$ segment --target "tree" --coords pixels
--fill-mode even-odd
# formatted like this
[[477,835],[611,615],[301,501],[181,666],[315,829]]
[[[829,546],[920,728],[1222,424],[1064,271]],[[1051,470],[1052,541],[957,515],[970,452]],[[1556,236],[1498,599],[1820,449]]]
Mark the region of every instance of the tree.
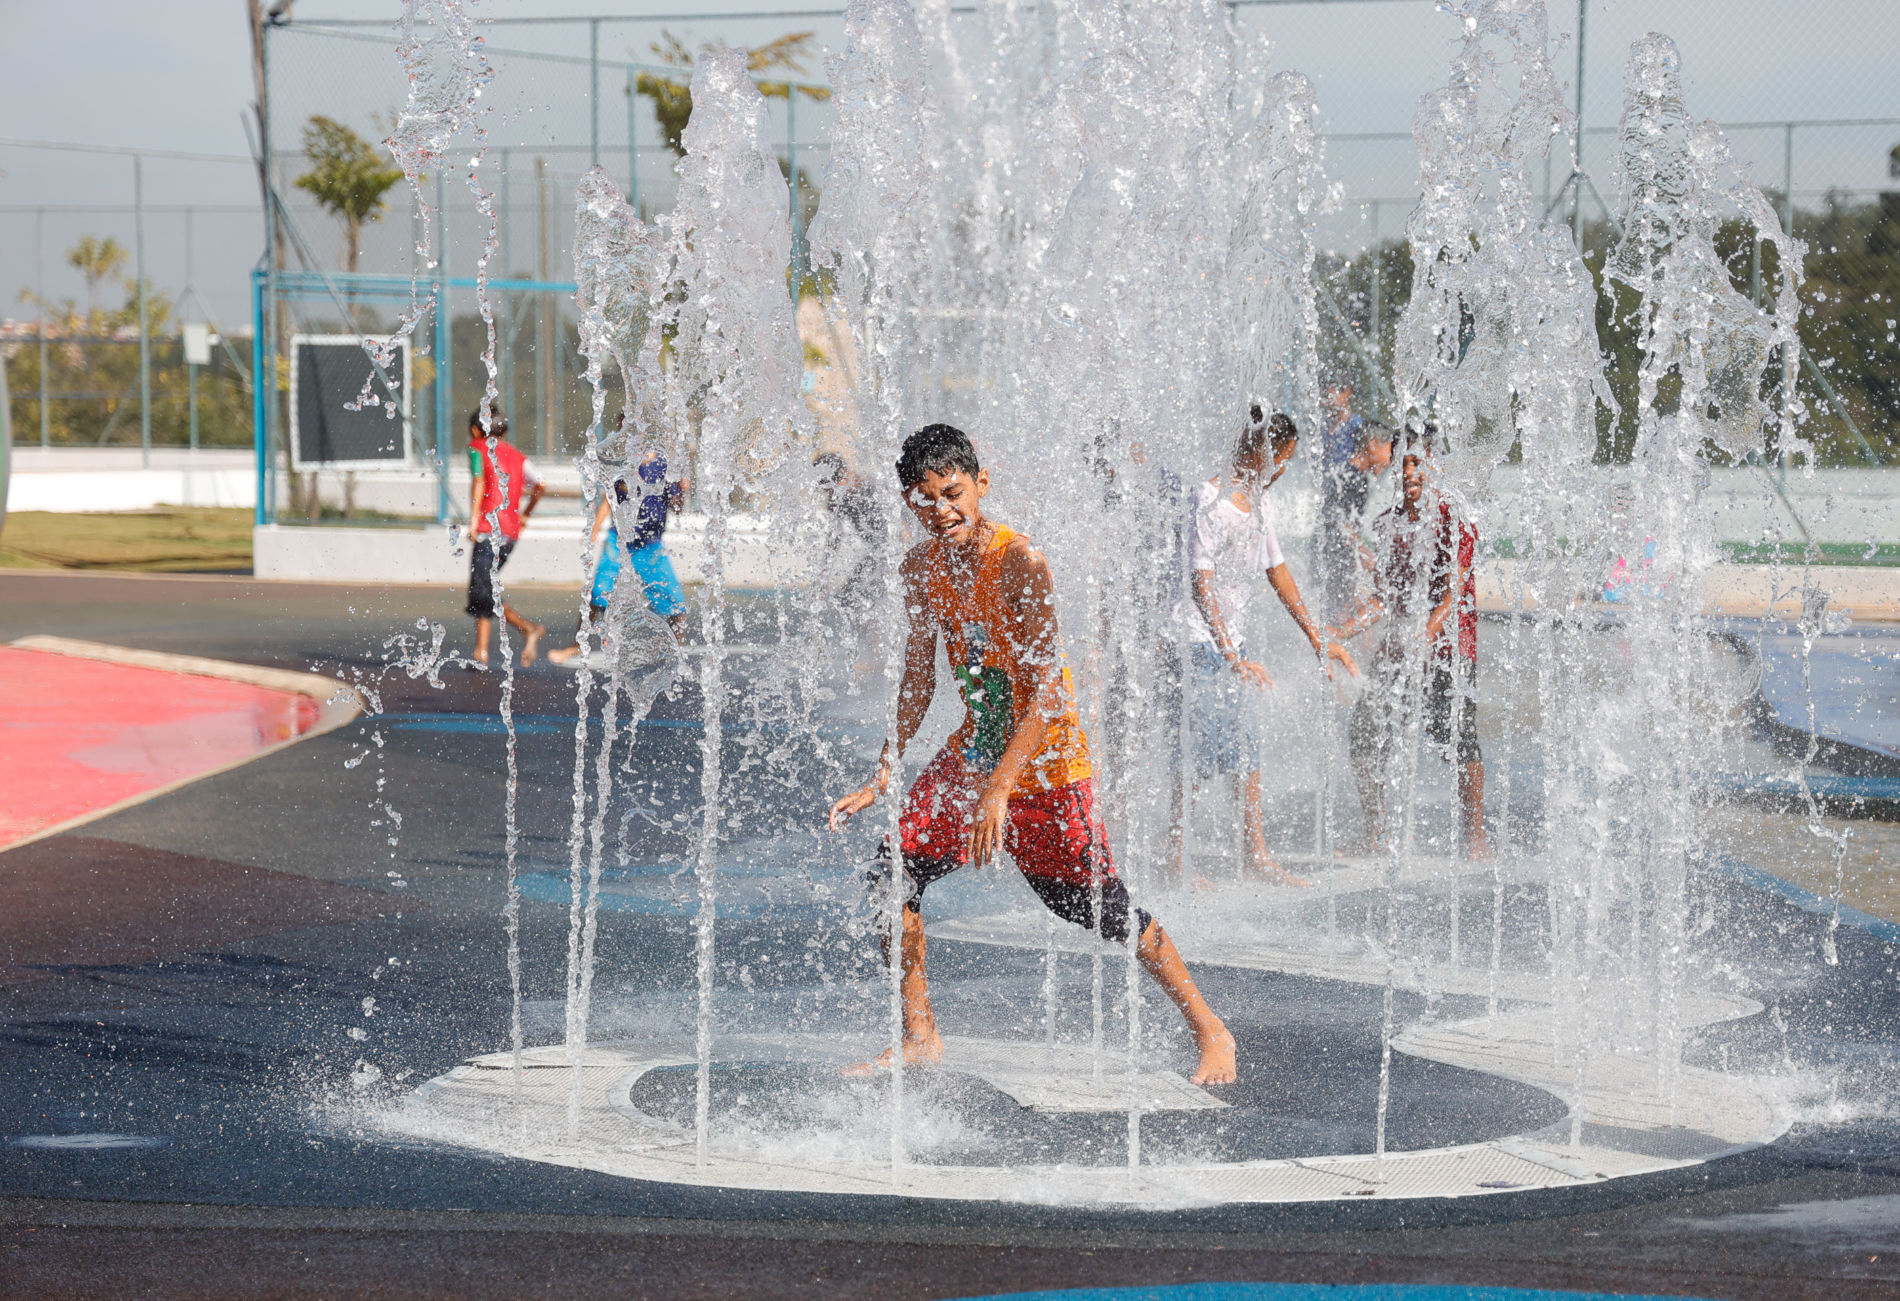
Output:
[[352,273],[358,269],[362,228],[367,222],[379,219],[385,210],[387,193],[404,175],[372,145],[347,126],[323,115],[312,115],[304,130],[304,149],[312,168],[294,183],[312,195],[319,205],[343,223],[346,243],[345,269]]
[[[634,93],[650,98],[667,146],[678,156],[684,156],[683,133],[691,115],[692,104],[689,80],[694,56],[684,43],[670,32],[663,32],[661,41],[649,47],[662,63],[685,70],[686,78],[672,78],[660,73],[644,72],[637,74]],[[748,52],[748,67],[753,73],[776,69],[803,74],[804,59],[812,56],[810,45],[816,35],[810,31],[787,34]],[[788,99],[794,89],[806,98],[823,103],[831,97],[828,87],[796,85],[788,81],[760,81],[757,88],[768,98]]]
[[82,274],[87,284],[90,317],[97,318],[99,314],[98,289],[101,282],[117,275],[127,262],[127,253],[123,246],[111,237],[100,238],[88,235],[82,237],[67,253],[67,263]]

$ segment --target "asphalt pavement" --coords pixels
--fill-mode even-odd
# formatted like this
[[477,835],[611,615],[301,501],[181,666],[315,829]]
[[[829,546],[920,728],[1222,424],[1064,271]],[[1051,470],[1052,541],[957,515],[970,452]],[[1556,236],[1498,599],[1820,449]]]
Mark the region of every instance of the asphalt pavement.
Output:
[[[458,592],[273,585],[244,580],[0,574],[0,641],[39,632],[337,675],[373,688],[380,710],[352,724],[0,858],[0,1124],[0,1273],[8,1296],[518,1295],[599,1287],[634,1296],[946,1298],[1048,1288],[1228,1280],[1459,1283],[1720,1297],[1900,1296],[1900,1136],[1887,1083],[1900,1056],[1900,997],[1892,945],[1878,932],[1845,926],[1826,962],[1829,919],[1784,896],[1730,881],[1700,894],[1699,941],[1710,962],[1741,966],[1773,1016],[1703,1032],[1692,1055],[1786,1073],[1795,1128],[1774,1146],[1690,1170],[1567,1190],[1438,1202],[1229,1207],[1140,1212],[693,1189],[471,1155],[447,1145],[390,1141],[363,1118],[382,1100],[507,1041],[512,1007],[502,920],[506,873],[499,674],[409,672],[439,623],[452,646],[467,641]],[[1356,1140],[1377,1058],[1378,992],[1263,973],[1218,972],[1206,981],[1274,1082],[1253,1105],[1309,1127],[1314,1144]],[[565,871],[573,809],[575,676],[539,665],[513,682],[522,874]],[[688,683],[661,698],[627,762],[645,814],[631,831],[641,862],[680,862],[699,824],[700,696]],[[816,827],[829,773],[798,759],[766,764],[772,720],[747,711],[747,689],[798,690],[742,651],[730,663],[733,797],[795,837]],[[602,912],[600,988],[629,1017],[676,1007],[693,969],[689,909]],[[1395,1081],[1404,1144],[1452,1141],[1548,1120],[1549,1098],[1495,1082],[1407,1067]],[[519,920],[529,1030],[549,1039],[566,983],[567,904],[529,894]],[[949,1009],[1039,987],[1041,956],[944,942],[932,954]],[[754,955],[746,981],[809,938],[780,920],[722,920],[722,952]],[[571,626],[572,592],[520,590],[521,606],[558,630]],[[831,977],[875,984],[875,950],[839,948]],[[764,594],[735,597],[732,639],[744,646],[743,620],[784,613]],[[870,745],[840,722],[838,747]]]

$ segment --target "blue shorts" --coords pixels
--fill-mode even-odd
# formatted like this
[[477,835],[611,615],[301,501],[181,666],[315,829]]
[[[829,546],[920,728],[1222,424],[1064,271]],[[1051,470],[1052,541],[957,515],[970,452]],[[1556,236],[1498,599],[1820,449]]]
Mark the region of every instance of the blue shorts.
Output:
[[683,589],[670,559],[665,552],[662,539],[628,551],[628,560],[634,572],[642,582],[645,599],[651,610],[663,619],[686,612]]
[[1211,644],[1197,642],[1188,648],[1186,675],[1190,728],[1194,742],[1197,777],[1206,778],[1216,774],[1245,774],[1261,770],[1264,745],[1260,727],[1261,689],[1241,678]]
[[596,563],[589,601],[590,606],[603,609],[607,606],[621,569],[623,551],[614,528],[610,525],[602,541],[601,549]]

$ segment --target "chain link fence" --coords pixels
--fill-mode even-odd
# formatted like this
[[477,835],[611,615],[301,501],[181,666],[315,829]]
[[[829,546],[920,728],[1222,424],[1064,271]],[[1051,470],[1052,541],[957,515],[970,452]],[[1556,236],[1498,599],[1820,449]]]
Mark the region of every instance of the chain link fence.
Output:
[[[406,95],[390,29],[293,23],[268,30],[266,157],[280,215],[251,296],[261,339],[228,320],[206,366],[186,367],[180,323],[205,317],[185,291],[148,288],[146,349],[124,306],[63,326],[46,312],[7,325],[5,351],[15,442],[80,445],[152,443],[228,445],[258,440],[271,467],[261,517],[305,520],[336,514],[453,517],[458,495],[443,470],[487,379],[474,277],[489,227],[462,175],[429,179],[424,192],[439,213],[441,262],[412,287],[423,215],[406,184],[388,190],[386,211],[363,224],[353,262],[343,224],[296,182],[310,170],[304,137],[314,117],[332,118],[372,144],[383,137]],[[1691,111],[1724,121],[1736,152],[1808,244],[1803,396],[1824,462],[1847,467],[1900,461],[1900,356],[1894,341],[1900,278],[1900,179],[1893,179],[1900,116],[1885,116],[1887,79],[1855,73],[1900,65],[1900,28],[1861,0],[1790,6],[1693,0],[1590,0],[1587,10],[1581,143],[1574,182],[1570,141],[1554,141],[1544,189],[1549,220],[1574,222],[1594,270],[1611,238],[1608,165],[1627,45],[1653,26],[1681,45]],[[497,214],[491,261],[500,399],[524,448],[557,467],[581,448],[590,414],[569,294],[575,184],[598,162],[650,217],[671,207],[676,155],[641,77],[685,81],[688,71],[656,61],[656,26],[605,19],[492,28],[487,153],[479,174]],[[1327,118],[1326,165],[1338,198],[1324,214],[1323,314],[1335,363],[1357,373],[1363,405],[1378,412],[1396,322],[1411,288],[1403,225],[1416,200],[1417,166],[1409,119],[1418,97],[1446,80],[1454,22],[1425,0],[1298,0],[1237,6],[1237,21],[1272,38],[1266,73],[1292,67],[1311,75]],[[299,334],[388,331],[411,305],[412,291],[442,309],[424,325],[406,432],[414,457],[403,471],[291,473],[287,454],[288,340]],[[795,187],[794,226],[802,232],[820,202],[830,116],[817,60],[763,76],[795,84],[770,102],[771,134]],[[257,240],[256,211],[99,210],[84,219],[130,248],[133,223],[197,223],[200,239]],[[1577,9],[1561,0],[1552,6],[1553,58],[1575,87]],[[834,47],[841,37],[836,18],[786,17],[781,34],[808,28]],[[0,210],[14,238],[33,238],[34,208]],[[960,39],[982,40],[982,16],[956,9],[950,18]],[[1604,455],[1619,452],[1618,431],[1604,430]],[[716,15],[692,34],[717,34]],[[402,486],[364,490],[378,477]]]

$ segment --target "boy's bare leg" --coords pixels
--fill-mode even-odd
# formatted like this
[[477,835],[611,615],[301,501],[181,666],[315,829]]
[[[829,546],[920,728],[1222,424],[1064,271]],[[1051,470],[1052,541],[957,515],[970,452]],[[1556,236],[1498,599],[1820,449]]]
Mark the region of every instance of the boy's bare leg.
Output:
[[[934,1065],[943,1061],[943,1043],[935,1025],[925,973],[925,933],[919,912],[907,907],[902,910],[901,958],[902,962],[901,989],[904,1023],[903,1054],[905,1066]],[[887,1049],[872,1062],[848,1066],[843,1072],[847,1077],[865,1077],[891,1068],[891,1051]],[[886,963],[890,960],[889,945],[887,937],[882,944]]]
[[522,633],[524,640],[521,653],[521,663],[524,667],[532,664],[537,656],[540,639],[547,633],[545,626],[528,621],[511,607],[503,604],[501,610],[509,625]]
[[1362,839],[1336,851],[1341,857],[1369,857],[1386,852],[1384,819],[1384,775],[1373,760],[1354,755],[1350,762],[1361,805],[1365,829]]
[[1195,1037],[1201,1060],[1191,1081],[1197,1085],[1231,1083],[1237,1079],[1236,1046],[1233,1037],[1205,1002],[1174,945],[1158,921],[1151,919],[1139,942],[1137,956],[1144,967],[1181,1011]]
[[493,621],[487,617],[476,617],[476,628],[475,646],[472,658],[479,665],[486,666],[489,660]]
[[1311,882],[1288,872],[1271,857],[1266,845],[1260,773],[1256,770],[1246,774],[1242,782],[1241,800],[1248,861],[1246,874],[1253,879],[1291,886],[1310,886]]
[[1457,776],[1458,793],[1463,821],[1463,844],[1466,858],[1473,861],[1488,861],[1492,856],[1484,826],[1484,769],[1481,761],[1460,765]]

